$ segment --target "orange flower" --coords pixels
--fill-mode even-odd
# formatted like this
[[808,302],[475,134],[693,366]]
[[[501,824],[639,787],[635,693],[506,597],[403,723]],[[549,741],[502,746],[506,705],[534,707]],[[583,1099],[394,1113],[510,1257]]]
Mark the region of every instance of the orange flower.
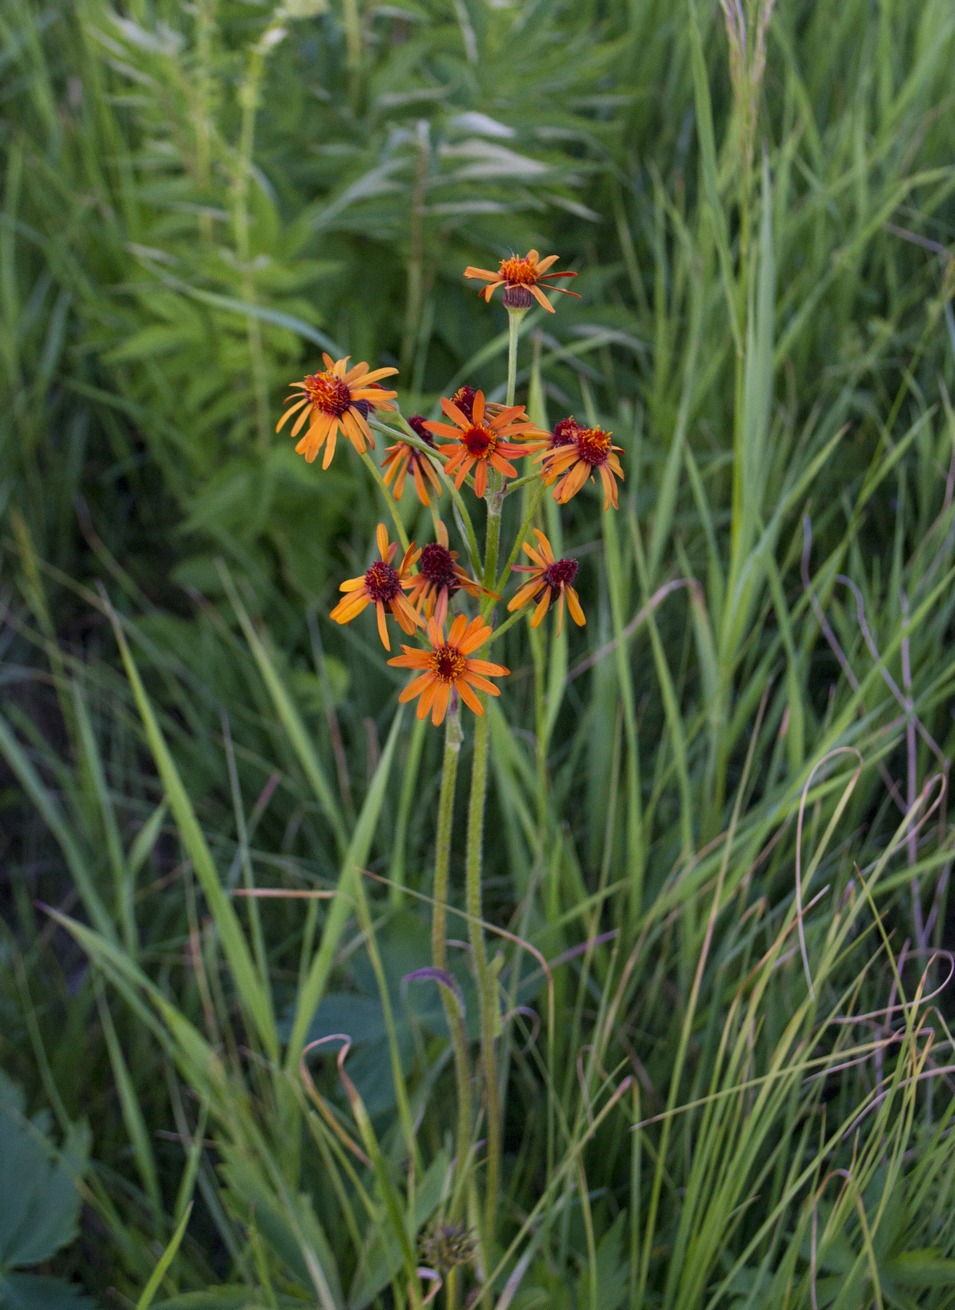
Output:
[[547,537],[541,530],[534,528],[540,550],[535,549],[526,542],[522,543],[522,549],[535,562],[531,565],[514,565],[514,570],[531,574],[531,579],[521,587],[507,605],[508,611],[514,611],[536,599],[537,603],[531,622],[532,627],[539,626],[552,603],[556,600],[558,617],[557,630],[561,633],[565,597],[571,617],[578,626],[584,626],[586,622],[577,593],[573,586],[578,570],[577,560],[568,558],[556,560]]
[[[541,260],[537,250],[530,250],[526,256],[515,256],[502,260],[498,272],[468,266],[463,274],[467,278],[477,278],[490,283],[478,291],[488,303],[498,286],[504,286],[504,304],[511,308],[527,308],[531,303],[530,296],[534,297],[541,306],[551,313],[555,309],[546,298],[540,284],[550,282],[554,279],[576,277],[576,272],[548,273],[547,269],[560,258],[553,254]],[[578,294],[560,287],[548,287],[548,289],[580,298]]]
[[483,392],[478,391],[474,394],[470,416],[452,401],[441,398],[442,410],[455,426],[430,421],[425,423],[426,429],[439,436],[453,439],[453,445],[438,447],[442,453],[452,452],[445,466],[445,472],[453,478],[459,490],[472,465],[477,465],[474,476],[474,492],[483,499],[486,488],[488,466],[493,467],[506,476],[516,477],[518,470],[508,461],[507,456],[521,456],[528,453],[523,447],[504,439],[515,436],[524,439],[545,435],[526,418],[524,406],[500,407],[493,417],[488,413]]
[[279,432],[291,416],[299,412],[290,433],[295,437],[308,420],[309,426],[295,448],[309,463],[313,462],[322,446],[326,446],[321,466],[327,469],[333,457],[338,433],[342,429],[360,455],[365,453],[367,443],[373,450],[376,443],[366,420],[370,409],[393,411],[395,407],[388,402],[398,394],[376,385],[377,379],[397,373],[397,368],[383,368],[370,372],[364,361],[347,370],[349,357],[334,362],[327,353],[322,353],[326,369],[292,384],[293,392],[286,400],[288,407],[276,427]]
[[418,573],[414,576],[408,597],[414,608],[429,618],[434,616],[439,625],[443,625],[447,614],[450,597],[456,592],[463,589],[473,595],[493,595],[465,573],[464,569],[457,563],[458,552],[449,549],[448,531],[444,523],[439,520],[436,527],[438,541],[425,546],[421,553]]
[[420,695],[420,700],[416,710],[417,717],[422,720],[431,711],[433,725],[439,725],[445,717],[453,691],[477,714],[482,716],[484,709],[474,689],[496,696],[501,692],[485,675],[500,677],[510,673],[506,667],[483,660],[471,658],[472,653],[484,645],[493,630],[478,617],[468,621],[464,615],[458,615],[453,621],[445,642],[443,626],[432,617],[428,624],[429,649],[415,649],[401,644],[404,654],[390,659],[388,664],[424,671],[402,690],[398,701],[406,702]]
[[[396,501],[400,501],[408,472],[412,472],[415,488],[420,502],[426,507],[430,505],[428,485],[440,496],[442,491],[440,480],[432,462],[424,452],[406,442],[400,441],[387,448],[382,466],[385,486],[394,483],[392,490]],[[417,435],[429,445],[434,446],[433,438],[427,429],[423,417],[414,415],[408,419],[408,423]]]
[[405,554],[398,570],[391,566],[397,549],[397,542],[389,544],[386,526],[378,523],[376,537],[380,557],[362,576],[347,580],[340,585],[340,591],[348,593],[331,612],[330,617],[340,624],[348,623],[370,604],[376,605],[379,636],[386,650],[391,650],[384,613],[387,606],[405,633],[412,634],[423,623],[403,593],[413,584],[408,571],[420,553],[412,542]]
[[592,428],[579,428],[571,434],[569,442],[544,452],[542,456],[544,482],[549,486],[556,482],[553,499],[562,504],[571,499],[595,472],[599,472],[605,492],[604,511],[611,506],[618,509],[617,477],[623,480],[624,476],[617,454],[622,448],[611,444],[611,433],[596,427]]

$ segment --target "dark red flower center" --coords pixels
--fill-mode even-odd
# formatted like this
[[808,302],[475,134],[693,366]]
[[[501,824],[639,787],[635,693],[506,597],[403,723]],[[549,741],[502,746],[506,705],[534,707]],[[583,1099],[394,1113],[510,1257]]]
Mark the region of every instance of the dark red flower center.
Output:
[[566,586],[572,586],[578,571],[578,561],[569,558],[555,561],[544,570],[543,579],[553,592],[559,592]]
[[388,564],[383,561],[377,561],[366,572],[364,576],[365,588],[374,602],[387,603],[393,601],[401,590],[401,583],[399,573]]
[[473,426],[463,432],[461,440],[471,457],[478,460],[487,460],[497,442],[497,438],[489,429],[482,426]]
[[423,416],[417,415],[413,415],[407,419],[409,425],[415,433],[420,438],[429,446],[434,447],[434,441],[432,433],[424,426],[426,421]]
[[313,406],[325,413],[338,417],[343,415],[352,403],[352,394],[349,385],[329,369],[321,373],[307,376],[304,381],[306,393]]
[[455,392],[452,398],[453,403],[461,410],[468,420],[472,420],[474,398],[476,393],[472,387],[464,385]]
[[571,416],[558,421],[552,430],[551,437],[551,447],[557,447],[569,444],[574,440],[581,431],[580,427]]
[[611,434],[598,427],[594,428],[580,429],[573,439],[576,443],[579,457],[593,466],[604,464],[611,450]]
[[434,649],[430,658],[431,670],[443,682],[452,683],[461,678],[466,670],[466,658],[457,647],[449,646],[443,646]]
[[452,592],[459,587],[455,574],[455,559],[451,551],[438,543],[430,543],[423,548],[419,562],[420,572],[430,584],[438,589],[445,588]]

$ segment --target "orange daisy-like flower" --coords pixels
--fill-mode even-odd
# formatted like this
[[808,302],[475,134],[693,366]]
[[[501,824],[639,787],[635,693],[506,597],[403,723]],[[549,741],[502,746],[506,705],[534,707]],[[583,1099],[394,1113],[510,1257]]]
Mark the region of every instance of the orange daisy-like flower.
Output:
[[427,429],[440,437],[451,438],[453,445],[438,447],[442,453],[450,453],[444,472],[453,477],[458,490],[471,468],[476,465],[474,476],[474,490],[481,499],[485,493],[489,466],[510,477],[517,477],[518,470],[506,458],[526,455],[528,450],[505,438],[516,437],[522,440],[546,435],[532,425],[526,415],[524,406],[500,407],[491,417],[482,391],[474,393],[470,416],[452,401],[442,398],[440,403],[444,414],[452,420],[453,425],[429,421],[424,424]]
[[385,608],[389,609],[405,633],[412,634],[423,623],[403,592],[413,585],[408,572],[420,553],[412,541],[398,569],[391,566],[398,547],[397,542],[389,543],[385,524],[378,524],[376,536],[380,557],[362,576],[347,580],[340,585],[340,591],[347,593],[331,612],[330,617],[340,624],[348,623],[370,604],[376,605],[379,636],[386,650],[391,650],[386,624]]
[[389,403],[398,393],[377,385],[377,379],[397,373],[396,367],[382,368],[369,372],[367,363],[362,362],[348,369],[348,357],[334,362],[327,353],[323,353],[326,370],[305,377],[303,381],[291,384],[294,392],[286,400],[288,407],[276,427],[278,433],[293,414],[299,413],[290,432],[294,438],[308,421],[308,427],[295,448],[310,463],[314,461],[320,449],[325,445],[322,467],[327,468],[333,459],[338,432],[343,431],[360,455],[364,453],[367,445],[374,449],[375,441],[367,422],[367,414],[372,409],[392,411],[395,407]]
[[524,542],[521,549],[534,561],[532,565],[515,565],[513,570],[532,574],[531,578],[515,594],[506,607],[511,612],[535,600],[537,604],[530,625],[536,628],[543,620],[551,604],[556,600],[558,617],[557,630],[561,633],[565,598],[571,617],[578,626],[584,626],[586,622],[577,593],[573,586],[578,570],[577,560],[568,558],[557,560],[547,537],[541,530],[534,528],[539,550]]
[[[430,505],[428,482],[439,497],[442,491],[440,480],[433,464],[425,453],[406,442],[400,441],[386,448],[382,469],[384,475],[383,480],[386,486],[394,484],[392,489],[396,502],[401,500],[407,475],[411,472],[419,500],[426,507]],[[430,446],[434,446],[432,435],[427,429],[423,417],[414,415],[407,421],[416,434]]]
[[[541,288],[541,283],[549,283],[556,279],[578,276],[573,272],[563,272],[551,273],[546,271],[559,259],[558,255],[549,255],[541,261],[538,250],[530,250],[526,256],[512,256],[501,261],[498,272],[469,266],[465,269],[464,277],[485,280],[489,285],[480,289],[479,293],[489,302],[494,291],[500,286],[504,287],[504,304],[510,308],[526,308],[530,306],[532,297],[549,312],[556,312]],[[580,298],[578,294],[561,287],[550,287],[546,288]]]
[[436,529],[438,541],[427,545],[422,549],[419,562],[419,572],[413,577],[408,596],[409,602],[428,618],[434,617],[440,626],[446,619],[450,597],[460,589],[475,595],[493,595],[468,575],[458,563],[458,552],[449,549],[448,528],[439,520]]
[[472,653],[484,645],[492,633],[492,628],[479,618],[468,621],[464,615],[458,615],[452,623],[446,641],[442,626],[433,617],[428,624],[429,649],[415,649],[402,644],[403,654],[387,661],[391,665],[424,671],[402,690],[398,700],[404,703],[420,695],[416,713],[418,718],[423,719],[431,712],[433,724],[440,725],[446,714],[453,691],[477,714],[482,716],[484,709],[475,690],[497,696],[501,692],[488,678],[506,676],[510,672],[506,667],[483,660],[472,658]]
[[597,427],[593,428],[577,428],[567,443],[543,452],[544,481],[549,486],[555,483],[554,498],[558,503],[564,504],[577,493],[588,479],[599,473],[605,491],[604,510],[618,507],[618,495],[615,477],[623,480],[624,474],[617,454],[622,448],[611,444],[611,433]]

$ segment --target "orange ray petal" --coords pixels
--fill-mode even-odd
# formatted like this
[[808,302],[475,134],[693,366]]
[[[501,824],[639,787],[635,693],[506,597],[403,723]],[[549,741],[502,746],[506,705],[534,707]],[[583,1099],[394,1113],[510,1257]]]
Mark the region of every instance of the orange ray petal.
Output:
[[535,628],[539,626],[546,614],[551,602],[552,592],[550,587],[545,587],[531,619],[531,627]]
[[483,714],[483,708],[474,691],[465,680],[459,680],[456,685],[459,694],[461,698],[469,708],[477,714]]
[[586,618],[581,607],[577,593],[574,588],[567,586],[566,591],[567,603],[569,611],[575,623],[579,626],[585,626],[586,622]]
[[460,429],[465,431],[473,426],[471,421],[455,402],[443,397],[440,400],[441,407],[446,416],[452,419]]
[[433,701],[432,724],[439,727],[446,715],[450,696],[450,685],[442,682],[438,684]]
[[332,461],[336,447],[339,426],[338,421],[333,419],[329,431],[325,451],[322,462],[322,469],[327,469]]
[[486,674],[492,676],[507,676],[510,671],[507,667],[481,659],[469,658],[467,661],[467,668],[469,673],[472,671],[482,674]]
[[498,697],[501,693],[500,688],[479,674],[471,674],[469,670],[467,681],[477,689]]
[[386,615],[384,604],[380,601],[376,601],[377,621],[378,632],[382,643],[385,649],[390,651],[390,643],[387,630]]

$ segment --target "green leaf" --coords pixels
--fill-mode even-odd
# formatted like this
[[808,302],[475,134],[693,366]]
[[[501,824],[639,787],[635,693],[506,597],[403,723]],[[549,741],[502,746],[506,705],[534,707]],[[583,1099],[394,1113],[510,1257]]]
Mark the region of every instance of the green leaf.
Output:
[[0,1275],[0,1306],[5,1310],[97,1310],[97,1303],[83,1294],[75,1287],[58,1278],[25,1274]]
[[81,1197],[75,1182],[87,1163],[90,1135],[85,1127],[75,1126],[68,1136],[62,1153],[48,1139],[44,1117],[27,1118],[23,1091],[0,1072],[0,1268],[9,1269],[32,1265],[48,1259],[76,1236]]
[[601,1310],[616,1310],[627,1303],[629,1291],[629,1261],[624,1249],[625,1213],[620,1213],[597,1245],[596,1258],[593,1268],[584,1268],[578,1277],[577,1305],[597,1307]]

